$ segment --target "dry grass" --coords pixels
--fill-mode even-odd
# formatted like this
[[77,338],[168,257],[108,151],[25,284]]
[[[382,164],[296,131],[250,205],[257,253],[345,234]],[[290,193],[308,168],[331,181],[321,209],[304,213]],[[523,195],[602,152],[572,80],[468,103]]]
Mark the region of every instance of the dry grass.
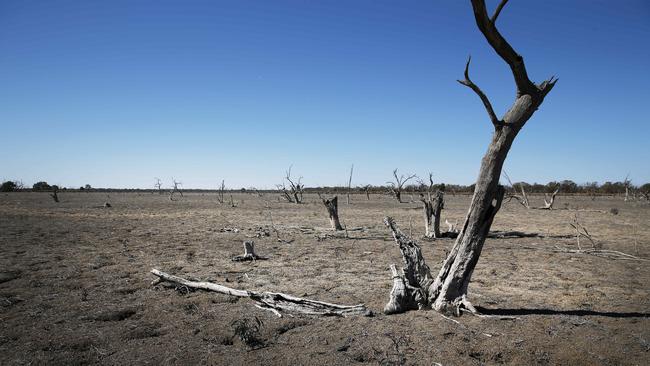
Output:
[[[326,211],[316,196],[307,195],[303,205],[276,202],[276,196],[233,195],[238,207],[217,203],[216,194],[186,194],[182,200],[172,202],[164,195],[127,193],[62,193],[58,205],[45,193],[13,193],[0,196],[0,364],[52,363],[159,364],[346,364],[353,363],[396,364],[648,364],[650,346],[650,270],[647,262],[612,260],[591,256],[552,252],[556,245],[575,249],[575,238],[488,239],[470,286],[470,300],[487,312],[519,316],[515,321],[461,317],[458,325],[428,310],[398,315],[349,318],[277,317],[254,307],[249,301],[218,294],[150,286],[152,267],[184,276],[210,280],[238,288],[277,291],[343,304],[365,303],[372,311],[381,312],[392,283],[387,265],[400,262],[399,252],[380,220],[390,214],[408,233],[409,221],[415,236],[424,234],[423,216],[419,203],[400,204],[385,196],[353,195],[353,205],[339,204],[341,220],[348,228],[361,227],[365,230],[329,235]],[[573,235],[572,221],[577,207],[580,222],[603,247],[650,258],[650,205],[609,198],[557,197],[556,211],[526,210],[514,201],[502,207],[492,228],[558,235]],[[435,271],[453,241],[420,241],[425,258]],[[443,219],[462,222],[470,198],[447,195]],[[266,231],[255,239],[257,253],[271,259],[249,263],[231,262],[230,257],[241,253],[242,241]],[[239,319],[261,319],[253,335],[265,347],[251,347],[232,329]],[[281,236],[294,242],[279,242],[270,226],[269,211]],[[531,204],[542,203],[542,197],[531,196]],[[108,200],[112,208],[100,207]]]

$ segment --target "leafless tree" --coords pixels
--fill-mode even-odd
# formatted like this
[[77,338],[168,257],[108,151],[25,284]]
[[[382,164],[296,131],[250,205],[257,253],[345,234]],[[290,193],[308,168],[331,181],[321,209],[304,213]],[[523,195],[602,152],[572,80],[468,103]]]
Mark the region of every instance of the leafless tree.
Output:
[[347,192],[347,203],[349,206],[350,202],[351,184],[353,172],[354,166],[354,164],[352,164],[350,171],[349,179],[348,183]]
[[[303,200],[303,196],[304,184],[301,184],[302,177],[298,178],[295,182],[291,177],[291,172],[292,166],[290,166],[286,173],[285,177],[282,183],[276,186],[281,192],[282,197],[288,201],[293,203],[300,204]],[[285,180],[289,185],[288,190],[285,184]]]
[[458,82],[468,87],[480,97],[494,127],[493,136],[482,162],[468,213],[455,243],[434,279],[422,256],[420,249],[416,242],[402,233],[392,219],[386,217],[385,222],[390,229],[401,251],[405,263],[404,274],[393,273],[393,288],[390,295],[390,300],[384,311],[388,313],[402,312],[407,310],[431,307],[440,312],[458,315],[463,311],[478,313],[467,299],[468,285],[494,218],[501,205],[505,191],[499,182],[504,162],[515,137],[540,106],[557,81],[555,76],[536,85],[529,79],[523,59],[499,32],[496,26],[497,18],[508,0],[502,0],[491,17],[488,14],[484,0],[471,0],[477,26],[490,45],[511,69],[516,87],[515,101],[502,118],[497,117],[487,96],[469,77],[470,60],[467,61],[464,74],[465,78]]
[[225,203],[224,202],[225,181],[226,180],[222,180],[222,182],[219,191],[217,195],[217,201],[221,204]]
[[391,194],[401,203],[402,201],[401,196],[402,190],[405,184],[411,179],[416,178],[415,174],[407,176],[402,175],[398,176],[398,170],[397,168],[393,171],[393,175],[395,179],[395,183],[390,181],[388,183]]
[[363,187],[363,189],[366,195],[368,202],[370,199],[370,191],[371,185],[368,184]]
[[158,191],[159,194],[162,194],[162,183],[161,179],[156,177],[157,178],[153,178],[156,180],[156,184],[155,182],[154,186]]
[[57,185],[53,185],[52,188],[52,192],[50,195],[54,201],[54,202],[59,203],[58,191],[58,187]]
[[173,201],[174,199],[174,195],[175,193],[179,193],[182,198],[183,196],[183,194],[180,188],[178,187],[182,186],[182,183],[178,181],[177,181],[173,178],[172,177],[172,182],[173,186],[171,190],[170,189],[170,194],[169,199]]

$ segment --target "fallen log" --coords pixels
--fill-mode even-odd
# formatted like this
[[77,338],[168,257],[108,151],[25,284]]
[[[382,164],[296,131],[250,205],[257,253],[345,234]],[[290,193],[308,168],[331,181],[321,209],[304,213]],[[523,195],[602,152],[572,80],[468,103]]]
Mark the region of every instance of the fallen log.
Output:
[[193,281],[169,274],[153,268],[150,273],[158,277],[152,284],[157,284],[164,281],[178,284],[188,288],[206,290],[237,297],[247,297],[251,299],[257,307],[271,311],[278,316],[282,316],[281,312],[288,312],[299,313],[318,316],[371,316],[372,312],[367,309],[364,304],[352,305],[342,305],[301,298],[286,294],[270,292],[260,292],[235,289],[214,283],[201,281]]

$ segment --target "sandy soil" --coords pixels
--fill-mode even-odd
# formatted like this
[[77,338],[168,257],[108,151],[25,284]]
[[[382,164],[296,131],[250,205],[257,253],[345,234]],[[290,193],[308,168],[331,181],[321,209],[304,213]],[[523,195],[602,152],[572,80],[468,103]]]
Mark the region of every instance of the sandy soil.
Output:
[[[421,238],[424,230],[421,203],[398,203],[386,196],[354,196],[351,206],[340,201],[340,218],[349,227],[364,227],[362,231],[335,234],[327,230],[326,210],[314,195],[301,205],[278,202],[275,195],[234,194],[237,207],[217,204],[215,194],[186,194],[182,200],[171,202],[167,196],[145,193],[61,193],[58,205],[44,193],[0,194],[0,365],[27,364],[293,364],[406,364],[429,365],[514,364],[519,365],[552,364],[650,364],[650,261],[611,260],[589,255],[554,252],[555,247],[576,249],[575,238],[560,238],[573,232],[569,224],[575,214],[602,247],[650,258],[650,204],[611,198],[558,197],[555,211],[527,210],[514,201],[503,205],[492,228],[544,234],[544,238],[488,239],[470,285],[470,299],[486,313],[516,316],[516,320],[484,319],[465,315],[452,322],[432,311],[416,311],[387,317],[381,313],[391,286],[388,264],[401,262],[398,249],[381,220],[391,214],[405,231]],[[255,307],[249,300],[161,285],[151,286],[150,268],[245,289],[277,291],[342,304],[365,303],[376,315],[372,317],[337,318],[279,317]],[[271,259],[252,263],[231,262],[231,256],[243,253],[242,241],[270,229],[270,214],[283,239],[294,240],[289,244],[278,242],[275,233],[255,239],[257,253]],[[419,240],[425,257],[435,273],[453,240]],[[442,218],[462,222],[470,198],[448,195]],[[541,205],[541,197],[532,197],[533,203]],[[107,200],[113,207],[101,207]]]

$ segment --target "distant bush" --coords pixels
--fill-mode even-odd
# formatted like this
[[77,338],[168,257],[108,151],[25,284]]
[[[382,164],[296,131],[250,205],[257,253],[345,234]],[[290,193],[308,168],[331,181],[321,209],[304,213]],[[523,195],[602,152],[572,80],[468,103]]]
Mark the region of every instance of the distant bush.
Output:
[[42,181],[35,183],[32,188],[35,191],[47,191],[52,190],[52,186],[51,186],[47,183],[48,182]]
[[18,188],[18,184],[17,186],[16,182],[10,181],[4,181],[0,187],[0,192],[9,192],[16,191]]

